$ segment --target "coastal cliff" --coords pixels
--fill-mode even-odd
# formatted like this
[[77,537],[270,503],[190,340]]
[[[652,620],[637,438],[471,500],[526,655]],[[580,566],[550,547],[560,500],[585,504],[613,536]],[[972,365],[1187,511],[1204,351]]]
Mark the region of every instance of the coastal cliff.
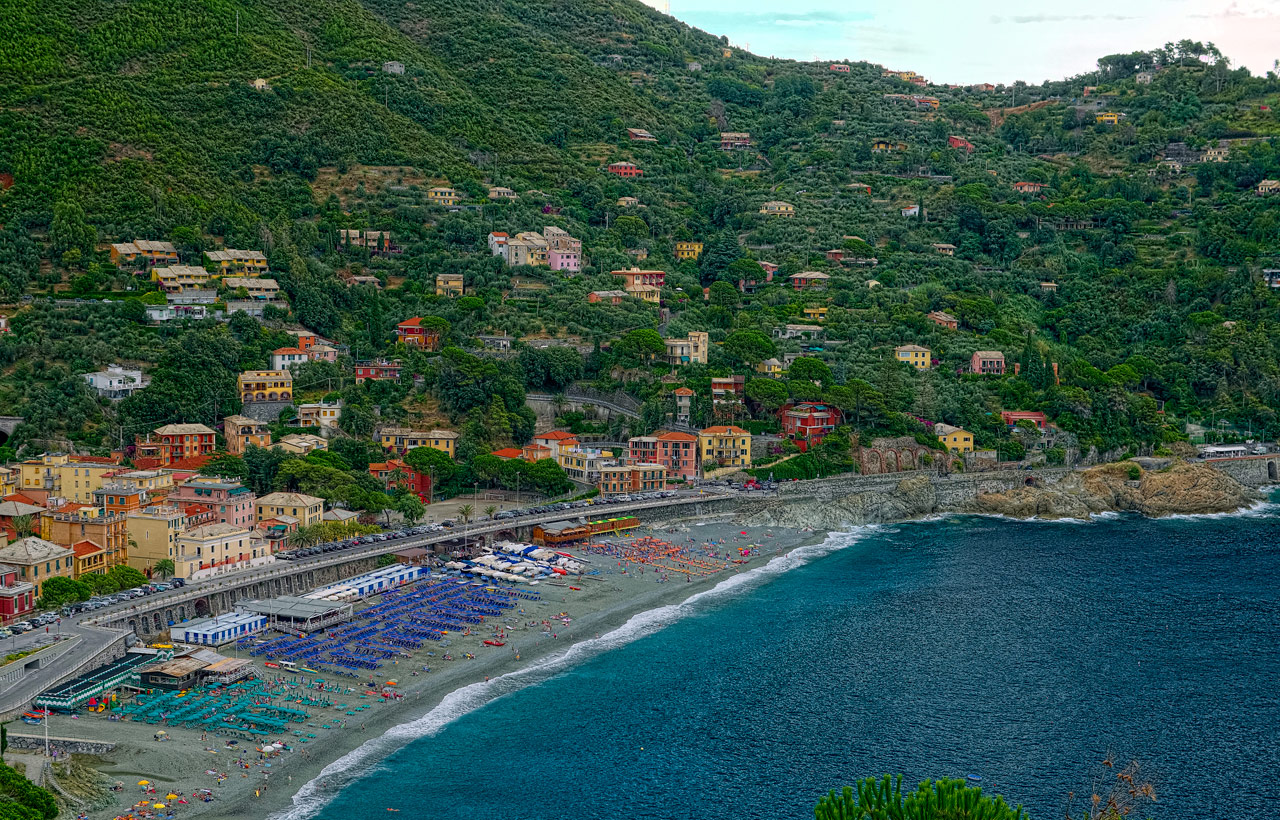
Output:
[[1063,470],[1036,474],[1009,472],[940,477],[925,473],[901,478],[851,476],[845,479],[783,489],[778,498],[746,503],[740,513],[743,524],[827,529],[845,526],[906,520],[942,513],[973,513],[998,514],[1016,518],[1087,518],[1103,512],[1132,511],[1153,517],[1178,514],[1206,514],[1236,511],[1260,499],[1261,495],[1225,473],[1203,465],[1177,463],[1161,471],[1143,471],[1138,479],[1130,479],[1128,464],[1105,465],[1082,471]]

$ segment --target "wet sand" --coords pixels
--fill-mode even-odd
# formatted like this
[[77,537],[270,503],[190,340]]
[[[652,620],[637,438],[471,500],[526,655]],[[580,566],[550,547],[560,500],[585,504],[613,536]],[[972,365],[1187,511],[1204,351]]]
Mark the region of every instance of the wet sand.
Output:
[[[88,811],[89,820],[107,820],[127,813],[141,797],[138,780],[152,781],[160,798],[171,791],[189,800],[196,789],[213,789],[214,800],[175,806],[176,817],[228,818],[263,817],[289,807],[295,793],[334,761],[393,728],[425,715],[453,691],[516,671],[563,652],[576,643],[609,633],[637,614],[680,601],[803,544],[819,542],[826,534],[776,528],[743,528],[727,522],[661,526],[634,531],[678,544],[691,537],[700,543],[713,539],[725,542],[720,552],[755,543],[761,546],[748,561],[704,577],[685,578],[672,573],[664,583],[654,568],[627,562],[622,572],[616,559],[584,553],[598,574],[567,582],[578,589],[540,584],[541,602],[524,601],[504,617],[487,620],[467,637],[451,632],[447,649],[432,641],[394,665],[387,661],[375,674],[379,683],[395,678],[403,698],[379,704],[377,697],[358,698],[368,687],[355,679],[323,676],[330,681],[355,688],[356,693],[329,696],[338,704],[375,704],[351,717],[333,708],[302,707],[313,713],[315,727],[295,724],[269,740],[280,740],[293,748],[263,762],[249,741],[240,740],[237,749],[227,749],[225,739],[209,733],[203,742],[199,730],[129,721],[108,721],[104,715],[54,716],[50,726],[50,735],[111,741],[118,745],[98,766],[107,783],[122,781],[125,787]],[[495,621],[518,626],[507,632],[505,647],[484,646]],[[572,621],[553,620],[550,633],[524,624],[552,619],[563,611]],[[293,728],[318,735],[306,745],[297,742]],[[521,684],[504,682],[493,687],[495,697]],[[332,789],[360,771],[356,770],[326,782]],[[398,744],[390,736],[378,751],[379,758]],[[158,743],[152,738],[160,728],[169,733],[170,741]],[[254,661],[263,673],[273,676],[277,670],[264,669],[259,658]],[[222,782],[210,770],[228,775]],[[446,651],[457,660],[441,660]],[[476,655],[474,660],[463,659],[464,652]]]

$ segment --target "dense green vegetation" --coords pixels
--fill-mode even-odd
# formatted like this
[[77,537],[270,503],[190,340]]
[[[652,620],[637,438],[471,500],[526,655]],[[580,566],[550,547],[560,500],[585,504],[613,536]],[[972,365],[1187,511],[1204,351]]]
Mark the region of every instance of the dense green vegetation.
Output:
[[[234,374],[262,366],[297,322],[347,347],[338,365],[310,364],[297,373],[299,398],[341,398],[344,431],[366,440],[376,424],[447,424],[462,433],[455,472],[437,477],[445,495],[473,485],[563,487],[563,476],[530,474],[486,454],[528,440],[534,428],[524,391],[559,393],[578,381],[628,390],[643,402],[640,421],[599,428],[584,417],[576,429],[614,439],[667,424],[674,409],[660,340],[706,329],[713,343],[709,364],[681,367],[677,381],[696,390],[692,423],[711,424],[710,377],[746,372],[747,407],[733,419],[757,431],[776,430],[776,411],[789,401],[826,400],[845,411],[848,442],[884,434],[926,437],[926,421],[960,425],[1004,458],[1158,450],[1184,438],[1186,421],[1227,425],[1224,435],[1280,436],[1280,297],[1260,279],[1263,268],[1280,268],[1280,199],[1254,194],[1260,180],[1280,178],[1280,81],[1235,69],[1210,45],[1186,41],[1147,52],[1102,57],[1097,72],[1042,85],[985,90],[912,85],[859,62],[840,75],[821,65],[757,58],[629,0],[549,4],[518,0],[484,8],[457,0],[196,1],[150,0],[118,6],[75,0],[53,6],[19,1],[0,24],[8,47],[0,57],[0,176],[14,182],[0,193],[0,297],[12,301],[12,332],[0,340],[0,400],[27,419],[13,446],[109,448],[164,421],[214,421],[238,409]],[[110,265],[103,242],[168,238],[190,264],[211,247],[261,248],[290,302],[258,321],[146,324],[154,286]],[[327,497],[373,512],[395,500],[357,475],[377,456],[360,442],[338,451],[347,468],[264,455],[225,465],[260,488],[326,488]],[[540,230],[553,224],[584,240],[584,271],[571,279],[543,268],[508,269],[486,249],[488,231]],[[639,302],[587,304],[588,292],[619,287],[609,271],[636,263],[667,271],[661,312]],[[153,386],[113,407],[91,395],[77,375],[119,360],[144,364]],[[439,356],[395,348],[393,325],[414,314],[439,318],[448,346]],[[339,228],[389,229],[404,253],[383,257],[339,246]],[[403,381],[352,384],[350,361],[392,354],[406,363]],[[834,447],[778,465],[794,478],[850,468],[848,452]],[[477,356],[477,334],[571,341],[573,345]],[[1043,410],[1062,432],[1051,440],[1000,423],[999,409]],[[957,373],[975,350],[999,350],[1020,373],[996,377]],[[1230,139],[1226,161],[1156,165],[1172,142],[1196,152]],[[775,327],[808,321],[804,307],[827,307],[821,341],[776,338]],[[939,366],[918,372],[892,361],[896,344],[926,345]],[[426,200],[426,188],[444,183],[461,191],[466,208],[448,212]],[[831,275],[825,292],[794,292],[785,277],[811,269]],[[761,360],[803,353],[781,380],[754,374]],[[436,297],[436,274],[462,273],[467,296]],[[719,151],[719,131],[750,131],[751,150]],[[645,169],[640,179],[616,179],[600,166],[624,158]],[[760,215],[762,200],[794,203],[793,220]],[[705,242],[700,260],[677,260],[675,241]],[[345,274],[375,275],[385,288],[345,285]],[[489,184],[517,190],[517,201],[488,201]],[[55,286],[91,302],[46,303]],[[956,331],[927,320],[933,310],[956,317]],[[630,142],[627,127],[651,130],[657,142]],[[1100,111],[1125,114],[1116,126],[1095,122]],[[876,139],[905,144],[903,150],[873,152]],[[1042,183],[1038,193],[1016,192],[1018,181]],[[760,260],[780,266],[766,286]],[[755,293],[738,292],[739,280],[761,281]],[[390,60],[405,64],[403,75],[380,70]]]
[[846,785],[839,795],[834,791],[823,797],[815,808],[815,817],[820,820],[965,820],[969,818],[987,820],[1027,820],[1023,809],[1009,807],[1001,797],[984,795],[981,789],[968,787],[963,780],[951,779],[922,782],[915,791],[903,793],[901,786],[902,775],[892,778],[886,774],[882,779],[868,778],[858,782],[857,789]]

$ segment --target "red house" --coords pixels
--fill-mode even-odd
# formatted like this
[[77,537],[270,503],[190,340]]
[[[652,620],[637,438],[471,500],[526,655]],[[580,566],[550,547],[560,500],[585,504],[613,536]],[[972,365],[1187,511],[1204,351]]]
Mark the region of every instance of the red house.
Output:
[[1034,423],[1039,430],[1045,430],[1048,424],[1046,415],[1042,412],[1034,411],[1001,411],[1001,417],[1003,422],[1010,427],[1016,427],[1020,421],[1030,421]]
[[948,136],[948,146],[951,148],[960,148],[971,154],[976,148],[967,140],[957,136]]
[[398,360],[390,361],[378,360],[380,361],[357,362],[355,366],[356,383],[360,383],[366,380],[399,380],[403,367]]
[[783,408],[780,413],[783,434],[804,453],[808,448],[821,442],[823,437],[837,426],[842,420],[842,414],[838,409],[829,405],[813,403],[802,403]]
[[410,346],[429,351],[437,351],[440,347],[440,332],[438,328],[423,326],[421,317],[414,317],[396,325],[396,333],[398,341]]
[[850,73],[850,66],[843,64],[832,64],[828,67],[831,71],[841,73]]
[[135,445],[138,456],[160,458],[163,467],[181,459],[212,454],[216,446],[216,432],[207,426],[198,424],[170,424],[157,428],[145,439],[138,438]]
[[1013,188],[1020,193],[1039,193],[1044,186],[1043,183],[1024,181],[1020,181],[1013,184]]
[[33,610],[35,597],[34,586],[30,583],[19,579],[19,569],[12,565],[0,564],[0,622],[7,623],[21,619]]
[[398,486],[416,494],[424,502],[429,499],[431,490],[430,475],[419,473],[402,460],[394,459],[381,463],[371,463],[367,471],[377,479],[381,481],[387,489]]
[[1001,351],[975,351],[972,355],[969,368],[969,372],[994,375],[1004,375],[1006,367],[1005,359]]
[[624,178],[630,178],[642,176],[643,171],[633,163],[629,162],[615,162],[608,165],[606,169],[608,172]]

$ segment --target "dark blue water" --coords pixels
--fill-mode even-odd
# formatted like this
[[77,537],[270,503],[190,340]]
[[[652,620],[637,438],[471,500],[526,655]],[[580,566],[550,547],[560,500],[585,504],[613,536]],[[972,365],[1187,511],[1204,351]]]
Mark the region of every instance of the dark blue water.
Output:
[[365,760],[351,769],[358,777],[317,814],[320,820],[349,820],[396,808],[417,817],[498,820],[602,820],[606,818],[807,818],[818,795],[869,774],[904,773],[907,780],[973,774],[1038,818],[1061,817],[1069,791],[1087,795],[1104,758],[1138,759],[1161,799],[1143,816],[1276,818],[1280,806],[1280,519],[1273,510],[1255,517],[1152,521],[1126,517],[1092,524],[1028,523],[966,517],[886,528],[750,588],[707,598],[668,626],[475,709],[375,764]]

